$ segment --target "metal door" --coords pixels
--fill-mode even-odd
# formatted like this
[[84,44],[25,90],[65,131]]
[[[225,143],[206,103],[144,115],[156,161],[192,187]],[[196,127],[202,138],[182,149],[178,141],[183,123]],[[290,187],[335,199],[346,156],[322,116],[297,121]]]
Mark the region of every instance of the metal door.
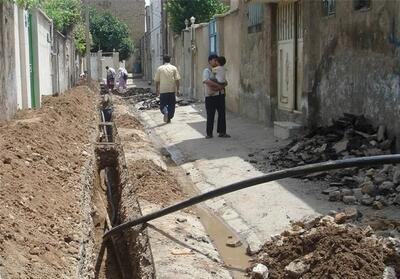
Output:
[[279,108],[285,110],[294,111],[300,102],[300,96],[296,97],[296,92],[301,92],[302,84],[302,65],[303,41],[302,36],[303,32],[302,21],[302,7],[301,2],[291,1],[281,1],[278,6],[277,26],[278,30],[278,88]]

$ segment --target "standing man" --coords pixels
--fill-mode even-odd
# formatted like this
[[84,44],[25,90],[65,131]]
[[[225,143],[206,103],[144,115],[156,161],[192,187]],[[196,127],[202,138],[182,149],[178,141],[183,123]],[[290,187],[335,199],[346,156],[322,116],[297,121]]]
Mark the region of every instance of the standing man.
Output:
[[110,90],[114,89],[116,73],[115,69],[112,68],[108,66],[106,66],[106,70],[107,88]]
[[215,81],[215,76],[212,71],[212,68],[218,66],[218,56],[215,54],[211,54],[208,59],[209,66],[203,72],[203,81],[205,93],[205,102],[207,117],[206,139],[209,139],[213,137],[213,133],[215,113],[218,112],[218,117],[217,132],[219,137],[226,138],[231,138],[226,132],[225,92],[225,90],[227,83],[221,84]]
[[164,56],[163,59],[164,65],[160,66],[157,70],[154,79],[156,83],[156,92],[160,97],[160,108],[161,112],[164,116],[164,122],[170,123],[172,118],[174,117],[176,101],[176,94],[180,95],[179,90],[181,77],[176,67],[170,64],[171,58],[170,56]]

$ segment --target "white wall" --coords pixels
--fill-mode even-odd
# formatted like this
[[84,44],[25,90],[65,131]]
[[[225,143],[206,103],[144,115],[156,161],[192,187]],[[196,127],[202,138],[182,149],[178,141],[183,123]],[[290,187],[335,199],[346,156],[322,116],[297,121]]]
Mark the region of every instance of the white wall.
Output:
[[38,11],[38,28],[37,26],[38,34],[38,45],[39,77],[39,87],[40,95],[52,95],[53,91],[52,84],[52,78],[51,55],[51,39],[51,28],[52,24],[46,16],[40,11]]
[[14,4],[14,26],[15,48],[15,65],[16,87],[17,101],[18,109],[22,109],[23,108],[22,99],[22,86],[21,67],[21,60],[20,56],[21,48],[24,48],[20,44],[19,34],[18,29],[19,31],[19,16],[18,9],[17,5]]
[[150,9],[150,37],[150,41],[152,61],[152,69],[153,75],[158,67],[162,65],[162,46],[161,23],[161,0],[151,0]]

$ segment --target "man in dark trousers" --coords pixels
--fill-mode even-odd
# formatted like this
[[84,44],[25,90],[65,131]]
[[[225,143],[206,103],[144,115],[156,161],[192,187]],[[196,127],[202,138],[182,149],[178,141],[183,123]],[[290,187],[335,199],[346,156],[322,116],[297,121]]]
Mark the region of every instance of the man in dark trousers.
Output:
[[176,101],[176,94],[180,95],[179,94],[180,80],[181,78],[177,68],[171,64],[170,65],[171,57],[169,56],[164,56],[163,59],[164,65],[160,66],[157,70],[155,76],[156,88],[156,92],[160,97],[160,108],[161,112],[164,116],[164,122],[170,123],[172,118],[174,117]]
[[226,138],[231,138],[226,132],[225,100],[225,88],[227,84],[220,84],[215,81],[215,77],[213,73],[212,69],[218,65],[218,56],[215,54],[211,54],[208,59],[209,66],[203,72],[203,80],[205,96],[205,102],[207,117],[206,139],[209,139],[213,137],[213,133],[215,113],[218,112],[217,132],[219,137]]

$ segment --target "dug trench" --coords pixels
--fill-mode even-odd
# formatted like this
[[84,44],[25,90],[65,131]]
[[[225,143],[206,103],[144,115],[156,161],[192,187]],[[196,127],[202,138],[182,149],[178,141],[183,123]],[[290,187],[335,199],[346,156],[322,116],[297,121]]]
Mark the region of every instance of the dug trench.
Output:
[[148,242],[147,230],[142,227],[136,227],[114,237],[108,241],[103,241],[103,234],[111,226],[142,215],[136,198],[132,195],[134,186],[130,183],[123,151],[111,118],[106,124],[102,114],[98,87],[79,86],[58,97],[47,97],[40,109],[20,111],[15,120],[0,124],[2,132],[0,139],[0,249],[0,279],[19,278],[154,278],[153,262]]
[[[149,234],[154,260],[157,278],[175,278],[176,274],[180,274],[181,278],[244,278],[250,257],[246,255],[245,243],[238,242],[238,238],[234,231],[230,228],[220,219],[204,207],[198,205],[186,209],[181,212],[177,212],[156,220],[149,222]],[[184,170],[177,166],[168,153],[139,121],[134,108],[128,100],[114,95],[113,99],[115,114],[115,121],[124,150],[131,182],[135,185],[135,194],[145,214],[178,202],[188,197],[197,195],[198,191]],[[230,246],[229,243],[236,243]]]

